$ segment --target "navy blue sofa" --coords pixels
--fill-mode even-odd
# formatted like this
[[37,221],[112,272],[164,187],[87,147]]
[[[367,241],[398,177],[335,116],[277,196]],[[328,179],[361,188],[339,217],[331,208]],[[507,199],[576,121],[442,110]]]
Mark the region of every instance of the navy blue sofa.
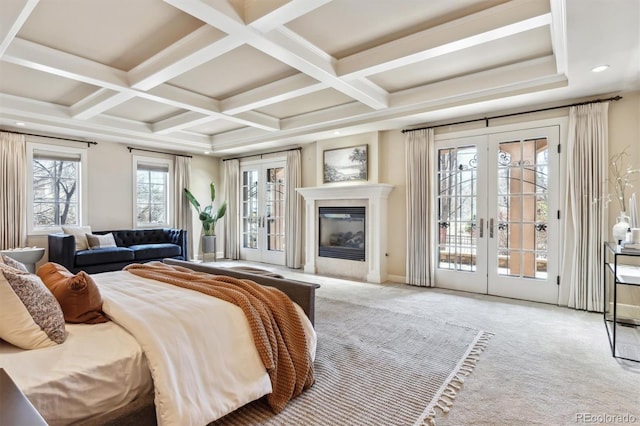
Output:
[[142,263],[170,258],[181,260],[188,260],[187,241],[187,230],[162,228],[155,229],[116,230],[112,231],[93,231],[93,234],[113,234],[117,247],[111,247],[76,251],[75,236],[68,234],[60,233],[48,235],[48,260],[65,266],[69,271],[76,273],[82,270],[88,273],[93,273],[120,270],[125,266],[132,263]]

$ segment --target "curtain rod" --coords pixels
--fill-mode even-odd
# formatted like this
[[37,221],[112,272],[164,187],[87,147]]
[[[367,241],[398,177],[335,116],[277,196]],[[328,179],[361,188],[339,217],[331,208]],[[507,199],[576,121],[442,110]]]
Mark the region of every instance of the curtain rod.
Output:
[[303,149],[301,147],[297,147],[295,148],[294,148],[282,150],[270,152],[258,154],[249,155],[230,158],[224,159],[221,161],[227,161],[246,158],[255,157],[259,156],[262,159],[264,155],[268,155],[285,152],[299,150]]
[[0,130],[5,132],[24,135],[31,136],[41,137],[53,139],[69,141],[79,143],[86,143],[88,147],[91,147],[91,145],[97,145],[98,143],[94,141],[89,141],[62,137],[50,136],[38,134],[22,132],[9,130]]
[[144,149],[127,146],[126,148],[128,149],[130,153],[134,150],[139,151],[149,152],[162,154],[178,156],[190,158],[192,158],[192,156],[190,155],[175,153],[159,151],[154,150]]
[[513,113],[506,114],[487,117],[455,122],[437,125],[408,129],[403,129],[401,133],[411,132],[433,128],[436,128],[469,123],[480,121],[485,121],[485,127],[489,127],[489,120],[533,113],[542,112],[552,110],[597,103],[612,101],[617,101],[622,99],[621,95],[604,99],[597,99],[583,102],[551,107],[532,110]]

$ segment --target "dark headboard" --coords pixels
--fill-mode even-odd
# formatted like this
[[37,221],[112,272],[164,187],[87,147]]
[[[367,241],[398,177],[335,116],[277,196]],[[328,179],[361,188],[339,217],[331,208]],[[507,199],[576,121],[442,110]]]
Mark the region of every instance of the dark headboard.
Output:
[[188,268],[197,271],[218,275],[224,275],[242,279],[248,279],[256,282],[260,284],[277,288],[285,293],[296,303],[302,308],[310,320],[314,325],[315,307],[315,291],[321,285],[274,277],[267,274],[250,273],[243,269],[225,268],[213,266],[210,264],[203,264],[195,263],[173,259],[164,259],[163,262],[169,265],[176,265]]

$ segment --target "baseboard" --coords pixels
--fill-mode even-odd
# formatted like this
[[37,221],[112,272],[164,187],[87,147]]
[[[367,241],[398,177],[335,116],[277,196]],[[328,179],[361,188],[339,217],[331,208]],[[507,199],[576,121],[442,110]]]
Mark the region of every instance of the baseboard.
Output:
[[406,283],[406,277],[404,276],[387,274],[387,282],[402,283]]

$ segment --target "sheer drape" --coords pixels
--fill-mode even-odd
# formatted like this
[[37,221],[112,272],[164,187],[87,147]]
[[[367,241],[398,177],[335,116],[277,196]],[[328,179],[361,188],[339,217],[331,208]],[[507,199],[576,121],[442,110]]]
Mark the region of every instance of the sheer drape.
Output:
[[434,264],[432,256],[432,230],[431,226],[433,218],[431,203],[432,185],[434,138],[434,129],[426,129],[407,133],[405,148],[406,194],[407,235],[406,260],[406,279],[408,284],[423,286],[433,286]]
[[225,246],[224,248],[225,258],[236,260],[240,258],[240,194],[239,190],[240,186],[240,164],[238,159],[224,161],[224,168],[225,182],[224,186],[227,203],[227,211],[225,217]]
[[24,135],[4,132],[0,132],[0,250],[25,246],[27,242],[26,205],[26,144]]
[[[187,198],[184,192],[184,188],[191,188],[191,157],[176,156],[174,162],[174,188],[175,194],[174,219],[175,227],[181,229],[187,230],[187,244],[188,250],[194,252],[192,214],[191,207]],[[189,260],[190,253],[185,253],[185,260]]]
[[286,190],[285,205],[285,263],[287,267],[297,269],[301,267],[302,237],[302,196],[295,190],[301,186],[301,156],[299,150],[287,151],[285,178],[286,179],[285,186]]
[[608,156],[608,103],[599,103],[570,108],[567,150],[566,187],[565,202],[563,260],[561,280],[570,286],[568,307],[592,311],[602,311],[603,283],[602,269],[603,244],[608,234],[607,215],[603,201],[606,193],[606,187]]

